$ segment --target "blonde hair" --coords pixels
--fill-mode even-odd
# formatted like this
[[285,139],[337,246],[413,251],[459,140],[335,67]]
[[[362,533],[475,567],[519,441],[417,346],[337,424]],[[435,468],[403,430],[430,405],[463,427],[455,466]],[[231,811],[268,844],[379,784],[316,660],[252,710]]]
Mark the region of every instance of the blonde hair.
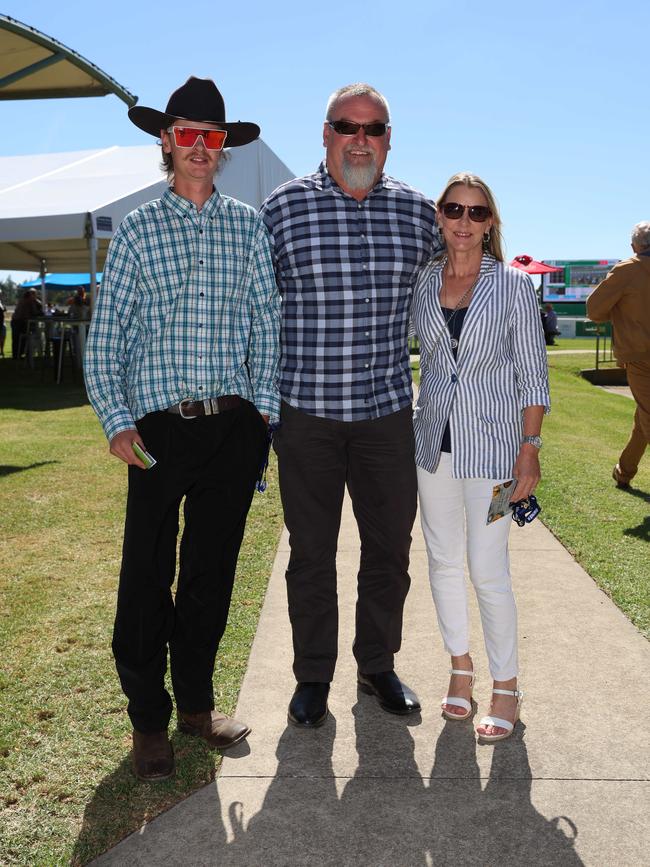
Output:
[[495,198],[487,184],[477,175],[467,172],[458,172],[450,178],[444,190],[437,200],[436,205],[438,209],[444,204],[451,189],[456,185],[460,185],[480,189],[485,197],[492,216],[492,226],[489,240],[485,245],[485,251],[499,261],[504,262],[503,242],[501,228],[501,220]]

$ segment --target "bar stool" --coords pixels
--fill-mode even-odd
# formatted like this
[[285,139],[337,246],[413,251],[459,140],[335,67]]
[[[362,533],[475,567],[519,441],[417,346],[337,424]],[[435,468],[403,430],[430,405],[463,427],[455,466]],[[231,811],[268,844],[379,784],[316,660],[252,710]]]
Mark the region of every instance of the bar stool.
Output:
[[27,330],[19,335],[18,348],[18,358],[21,359],[24,353],[25,362],[30,368],[34,369],[34,359],[35,355],[39,355],[43,360],[43,345],[39,328],[37,323],[29,322]]

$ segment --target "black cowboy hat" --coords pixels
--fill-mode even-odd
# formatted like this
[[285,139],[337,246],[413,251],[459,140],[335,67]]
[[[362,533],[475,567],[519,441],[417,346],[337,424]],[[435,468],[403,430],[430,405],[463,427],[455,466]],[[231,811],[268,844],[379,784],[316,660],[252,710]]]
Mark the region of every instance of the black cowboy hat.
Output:
[[221,129],[227,130],[226,147],[236,147],[245,145],[257,139],[261,129],[255,124],[247,122],[225,122],[225,107],[223,97],[212,79],[201,79],[191,76],[185,83],[173,93],[169,99],[165,112],[142,106],[135,106],[129,109],[128,116],[135,125],[144,131],[158,137],[162,128],[166,129],[177,120],[188,120],[197,122],[217,124]]

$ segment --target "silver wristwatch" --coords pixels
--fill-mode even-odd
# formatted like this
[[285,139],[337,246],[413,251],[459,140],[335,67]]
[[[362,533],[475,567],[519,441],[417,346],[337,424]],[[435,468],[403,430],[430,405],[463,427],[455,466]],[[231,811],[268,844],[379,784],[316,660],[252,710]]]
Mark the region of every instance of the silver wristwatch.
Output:
[[535,448],[540,449],[542,446],[542,440],[541,436],[537,435],[523,435],[521,441],[522,444],[526,443],[534,446]]

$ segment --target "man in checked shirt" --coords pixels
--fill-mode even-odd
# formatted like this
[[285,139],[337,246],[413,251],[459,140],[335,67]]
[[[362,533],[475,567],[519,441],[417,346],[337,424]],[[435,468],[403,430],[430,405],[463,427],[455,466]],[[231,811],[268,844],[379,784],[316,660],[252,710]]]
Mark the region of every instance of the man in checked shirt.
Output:
[[412,391],[407,339],[411,293],[418,269],[440,248],[433,204],[417,191],[382,173],[391,140],[387,99],[367,84],[355,84],[337,90],[329,99],[323,133],[326,158],[315,173],[283,184],[264,202],[261,213],[272,238],[272,253],[282,301],[282,327],[280,381],[282,425],[275,438],[285,519],[290,532],[291,556],[286,574],[297,686],[289,706],[288,721],[301,727],[316,727],[327,719],[327,699],[336,664],[338,628],[336,553],[344,489],[347,483],[361,537],[354,650],[360,690],[376,696],[382,709],[399,715],[420,711],[418,699],[394,673],[394,655],[400,648],[403,607],[410,583],[408,572],[411,531],[416,511],[416,479],[412,425]]
[[[277,383],[279,305],[266,230],[253,208],[218,193],[213,184],[224,144],[236,147],[257,139],[260,127],[250,123],[226,123],[224,102],[214,82],[192,77],[170,97],[165,113],[137,105],[128,111],[132,122],[160,140],[171,186],[162,196],[127,215],[111,242],[87,346],[84,369],[88,394],[109,441],[111,453],[128,465],[129,488],[113,650],[133,729],[133,763],[137,778],[148,781],[164,779],[174,772],[173,750],[167,734],[173,704],[164,684],[168,649],[179,730],[203,738],[209,745],[223,750],[248,736],[249,727],[215,710],[212,680],[216,653],[226,625],[237,559],[254,488],[267,445],[267,423],[279,415]],[[176,595],[172,599],[180,505],[184,497],[184,522]],[[149,451],[158,462],[148,470],[134,452],[133,443]]]

